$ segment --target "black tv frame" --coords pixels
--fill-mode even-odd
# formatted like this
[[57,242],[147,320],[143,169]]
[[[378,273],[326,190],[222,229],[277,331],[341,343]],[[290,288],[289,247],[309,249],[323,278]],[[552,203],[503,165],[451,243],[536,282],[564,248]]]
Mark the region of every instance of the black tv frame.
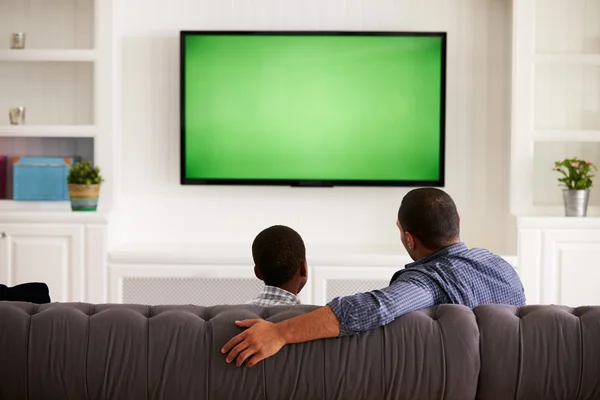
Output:
[[[446,102],[447,37],[447,32],[434,32],[344,31],[225,31],[181,30],[180,35],[180,184],[185,185],[245,185],[309,187],[331,187],[335,186],[378,187],[445,187],[445,181]],[[254,180],[240,179],[191,179],[186,177],[185,128],[185,43],[187,37],[196,35],[253,35],[328,36],[433,36],[442,38],[442,67],[441,90],[440,139],[440,175],[438,181],[413,181],[407,180],[395,181],[335,180],[264,180],[258,179]]]

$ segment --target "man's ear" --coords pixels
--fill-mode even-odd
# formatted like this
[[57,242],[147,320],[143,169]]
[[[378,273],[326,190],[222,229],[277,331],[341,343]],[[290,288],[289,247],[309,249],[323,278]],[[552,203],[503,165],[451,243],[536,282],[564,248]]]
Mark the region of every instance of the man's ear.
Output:
[[416,241],[414,236],[409,232],[405,231],[404,233],[406,240],[407,246],[408,246],[410,250],[414,250],[416,246]]
[[307,261],[305,260],[301,263],[300,268],[300,276],[303,277],[307,277],[308,274],[308,270]]
[[263,281],[263,279],[257,267],[255,265],[254,267],[254,271],[256,278],[260,279],[259,280]]

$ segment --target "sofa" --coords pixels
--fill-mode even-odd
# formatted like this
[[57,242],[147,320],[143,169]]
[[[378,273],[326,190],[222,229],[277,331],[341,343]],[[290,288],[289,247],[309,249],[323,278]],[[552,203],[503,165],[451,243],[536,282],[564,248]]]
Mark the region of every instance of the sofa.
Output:
[[385,327],[359,335],[286,346],[275,356],[249,368],[227,364],[219,349],[240,330],[232,321],[257,317],[278,321],[312,310],[313,306],[282,306],[267,308],[252,306],[170,306],[63,304],[0,303],[0,399],[21,400],[147,399],[158,400],[219,399],[300,399],[406,399],[569,400],[600,399],[600,307],[529,306],[520,308],[496,305],[479,307],[473,310],[457,305],[444,305],[404,315]]

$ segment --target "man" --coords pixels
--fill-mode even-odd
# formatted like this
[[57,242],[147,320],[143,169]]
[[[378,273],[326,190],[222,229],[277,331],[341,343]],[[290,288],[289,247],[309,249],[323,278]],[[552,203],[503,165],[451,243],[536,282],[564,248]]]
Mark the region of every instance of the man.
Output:
[[226,362],[236,361],[237,367],[245,363],[250,368],[260,361],[277,353],[284,345],[353,334],[374,329],[387,324],[406,313],[444,303],[462,304],[472,308],[485,304],[506,304],[520,306],[526,304],[522,283],[513,268],[501,258],[485,250],[479,249],[469,249],[459,240],[459,217],[455,204],[449,195],[439,189],[423,188],[411,191],[403,199],[398,214],[397,225],[399,229],[401,241],[414,262],[394,274],[388,287],[370,292],[335,299],[325,306],[308,313],[275,324],[261,319],[236,321],[236,325],[248,329],[230,340],[222,349],[222,353],[227,353]]
[[256,277],[266,283],[263,291],[249,303],[266,307],[277,305],[295,305],[301,303],[297,296],[307,282],[307,266],[304,242],[297,232],[286,226],[277,225],[268,228],[259,233],[252,244],[252,254],[255,265],[254,270]]

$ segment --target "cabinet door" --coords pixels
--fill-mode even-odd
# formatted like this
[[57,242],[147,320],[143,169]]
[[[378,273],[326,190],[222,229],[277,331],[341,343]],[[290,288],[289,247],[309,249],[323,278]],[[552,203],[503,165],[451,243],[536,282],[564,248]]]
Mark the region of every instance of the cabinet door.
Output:
[[10,286],[28,282],[43,282],[49,286],[50,295],[53,302],[60,302],[83,301],[84,280],[83,259],[83,227],[75,225],[39,224],[0,224],[0,281]]
[[541,270],[542,280],[542,302],[560,304],[573,307],[600,304],[600,230],[557,230],[544,233],[544,251],[542,255],[543,262]]
[[600,304],[600,290],[598,289],[600,280],[600,229],[522,229],[519,233],[519,269],[524,285],[528,304],[557,304],[575,307],[585,305],[595,305]]

